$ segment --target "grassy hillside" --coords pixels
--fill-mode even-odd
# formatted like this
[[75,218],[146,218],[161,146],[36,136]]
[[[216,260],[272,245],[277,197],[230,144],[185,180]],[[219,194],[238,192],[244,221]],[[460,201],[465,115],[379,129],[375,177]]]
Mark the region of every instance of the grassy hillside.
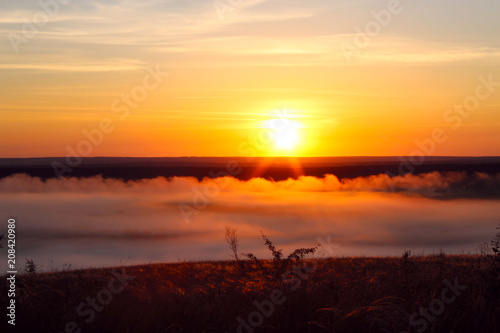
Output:
[[[407,254],[400,258],[344,258],[295,261],[280,269],[280,262],[273,261],[213,262],[163,264],[18,275],[16,332],[216,332],[403,332],[467,332],[500,333],[500,292],[498,255],[466,256],[412,256]],[[3,283],[0,292],[1,298],[6,299],[7,289]]]

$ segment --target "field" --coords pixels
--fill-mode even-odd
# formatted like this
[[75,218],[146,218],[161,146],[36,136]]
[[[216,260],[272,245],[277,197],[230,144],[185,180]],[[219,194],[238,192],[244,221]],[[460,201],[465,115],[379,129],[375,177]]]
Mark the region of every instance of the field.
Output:
[[[281,260],[226,262],[190,262],[40,273],[18,274],[16,332],[218,332],[411,332],[500,332],[500,292],[498,255],[490,249],[490,254],[449,256],[444,254],[428,256],[415,256],[408,251],[398,258],[344,258]],[[3,299],[7,293],[6,285],[2,284],[0,294]]]

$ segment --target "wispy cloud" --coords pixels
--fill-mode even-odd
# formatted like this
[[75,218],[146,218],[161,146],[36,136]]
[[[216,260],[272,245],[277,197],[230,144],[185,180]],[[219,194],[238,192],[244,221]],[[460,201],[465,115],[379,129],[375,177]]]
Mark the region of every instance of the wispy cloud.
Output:
[[11,69],[9,70],[23,69],[47,71],[56,71],[79,72],[90,72],[113,71],[125,71],[142,70],[148,65],[144,64],[139,64],[135,61],[126,63],[128,62],[121,61],[115,62],[87,63],[60,63],[56,64],[50,63],[31,63],[9,64],[0,64],[0,69]]

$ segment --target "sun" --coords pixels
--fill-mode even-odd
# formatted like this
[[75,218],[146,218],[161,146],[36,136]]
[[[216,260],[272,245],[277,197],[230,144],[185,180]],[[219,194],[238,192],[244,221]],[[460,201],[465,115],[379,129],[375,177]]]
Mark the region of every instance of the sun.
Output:
[[296,127],[289,127],[279,132],[275,132],[274,135],[274,141],[276,148],[284,149],[286,150],[290,150],[294,148],[298,142],[299,138]]
[[283,150],[290,151],[294,149],[300,141],[299,128],[301,127],[299,122],[289,119],[282,118],[280,119],[272,119],[267,122],[268,126],[267,126],[272,132],[272,138],[274,142],[275,149],[279,150]]

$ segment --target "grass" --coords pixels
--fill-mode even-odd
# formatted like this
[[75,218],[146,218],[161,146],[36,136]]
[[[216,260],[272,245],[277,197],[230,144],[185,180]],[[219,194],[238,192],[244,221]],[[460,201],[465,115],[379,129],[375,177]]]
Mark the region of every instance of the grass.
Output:
[[[240,327],[240,332],[417,332],[469,332],[500,333],[500,296],[498,286],[497,263],[495,255],[467,256],[452,256],[441,254],[434,256],[406,256],[402,258],[348,258],[305,260],[285,279],[277,279],[267,274],[277,263],[273,261],[241,261],[239,265],[234,262],[201,262],[145,265],[125,267],[126,274],[136,276],[123,291],[114,295],[112,299],[88,324],[85,320],[90,318],[77,315],[76,308],[89,297],[95,297],[114,277],[111,268],[25,274],[18,276],[18,295],[16,332],[64,332],[66,323],[74,321],[78,328],[67,332],[121,332],[238,332],[238,316],[247,322],[249,315],[258,310],[254,301],[264,304],[274,290],[281,290],[283,303],[274,305],[274,311],[268,316],[261,315],[263,324],[249,330]],[[421,307],[428,308],[432,301],[440,298],[446,280],[453,282],[455,278],[467,288],[423,329],[423,324],[411,326],[409,317]],[[6,298],[6,284],[1,284],[0,297]]]
[[[482,244],[480,255],[447,255],[443,252],[429,256],[415,256],[408,250],[403,252],[402,257],[304,259],[305,255],[315,253],[318,247],[298,249],[285,257],[263,233],[264,243],[271,252],[273,260],[259,260],[252,254],[243,254],[251,260],[240,260],[237,251],[238,236],[235,229],[226,227],[226,240],[234,256],[235,262],[199,262],[146,265],[98,269],[68,270],[60,272],[37,273],[34,260],[27,260],[26,274],[17,276],[16,301],[16,332],[61,332],[70,333],[93,332],[119,333],[134,332],[195,332],[204,333],[236,332],[240,333],[265,332],[397,333],[401,332],[500,333],[500,231],[489,244]],[[0,297],[6,302],[8,284],[1,284]]]

